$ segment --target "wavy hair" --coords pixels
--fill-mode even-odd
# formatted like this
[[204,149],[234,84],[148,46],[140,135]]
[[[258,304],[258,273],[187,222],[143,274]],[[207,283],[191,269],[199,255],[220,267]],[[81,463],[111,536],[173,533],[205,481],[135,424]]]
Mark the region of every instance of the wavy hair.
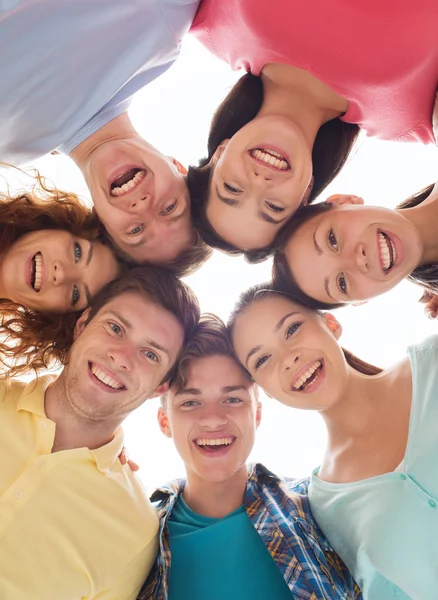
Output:
[[[266,284],[260,284],[253,286],[241,294],[229,318],[227,328],[231,339],[233,330],[238,317],[243,314],[250,305],[263,299],[271,295],[277,295],[285,297],[292,302],[294,302],[306,309],[310,308],[299,299],[289,294],[286,294],[282,291],[278,290],[270,283]],[[360,373],[367,375],[375,375],[381,373],[382,369],[369,363],[360,359],[351,352],[341,347],[343,354],[348,365]],[[322,316],[322,312],[318,310],[313,310],[315,314]]]
[[[29,189],[16,194],[10,192],[0,193],[0,255],[23,235],[33,231],[44,230],[65,230],[76,236],[89,240],[102,241],[102,226],[90,209],[84,206],[75,194],[62,191],[52,186],[37,172],[32,176],[33,182]],[[0,301],[0,378],[7,378],[22,375],[31,370],[37,372],[51,367],[60,361],[63,355],[67,330],[72,330],[80,312],[73,312],[61,314],[37,312],[3,297]]]
[[[332,209],[332,205],[324,203],[319,203],[314,205],[301,208],[289,223],[285,225],[276,237],[274,258],[272,272],[273,285],[277,289],[296,298],[298,302],[314,310],[328,310],[341,307],[346,303],[326,303],[313,298],[301,290],[291,272],[285,253],[286,246],[291,238],[302,225],[312,218]],[[438,295],[438,264],[418,265],[406,278],[434,293]],[[429,197],[434,187],[433,184],[415,193],[398,205],[396,209],[401,210],[416,207]]]
[[[206,207],[214,166],[210,161],[216,150],[225,139],[230,139],[245,125],[254,119],[262,107],[264,96],[262,78],[249,72],[240,78],[217,109],[212,120],[207,144],[208,154],[206,158],[200,160],[198,166],[189,166],[187,181],[192,203],[192,221],[206,243],[232,256],[244,255],[246,260],[251,263],[260,262],[272,254],[272,248],[262,248],[248,251],[244,251],[229,243],[216,233],[206,217]],[[335,118],[322,125],[316,136],[312,152],[313,174],[314,179],[313,186],[308,202],[312,203],[342,169],[354,146],[360,131],[359,125],[347,123]]]

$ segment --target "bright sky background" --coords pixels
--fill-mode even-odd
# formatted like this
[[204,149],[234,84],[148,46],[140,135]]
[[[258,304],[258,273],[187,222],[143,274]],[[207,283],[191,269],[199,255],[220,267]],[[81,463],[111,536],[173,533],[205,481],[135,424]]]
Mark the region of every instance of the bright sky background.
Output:
[[[196,163],[206,152],[206,142],[209,123],[214,110],[239,75],[207,52],[195,39],[187,38],[178,61],[166,74],[139,93],[131,108],[130,114],[136,128],[148,141],[186,165]],[[417,301],[423,292],[411,283],[404,282],[393,290],[361,307],[349,307],[335,312],[344,329],[342,344],[361,358],[380,366],[388,366],[403,357],[407,345],[417,342],[438,331],[438,323],[427,319]],[[363,197],[367,204],[394,207],[413,192],[438,179],[438,147],[386,142],[365,138],[358,151],[337,179],[322,196],[322,200],[333,193],[352,193]],[[322,421],[316,413],[290,409],[262,395],[263,418],[251,459],[261,462],[279,474],[298,477],[306,476],[320,463],[325,443],[325,433]],[[160,433],[156,420],[158,400],[151,400],[132,415],[125,424],[126,442],[130,456],[141,465],[139,475],[149,491],[170,479],[184,475],[184,468],[171,442]],[[216,252],[212,258],[199,272],[186,279],[198,296],[203,311],[215,313],[226,320],[239,294],[253,284],[270,278],[271,261],[256,265],[248,265],[243,259],[231,258]],[[63,156],[49,156],[33,164],[59,188],[77,192],[86,199],[90,197],[81,175],[71,160]]]

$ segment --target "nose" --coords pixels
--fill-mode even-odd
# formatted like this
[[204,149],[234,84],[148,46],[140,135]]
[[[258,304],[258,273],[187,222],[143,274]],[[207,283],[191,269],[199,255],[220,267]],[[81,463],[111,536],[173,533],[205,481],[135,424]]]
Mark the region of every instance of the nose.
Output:
[[252,167],[252,180],[255,185],[263,186],[264,187],[272,181],[272,176],[268,171],[264,172],[263,167],[257,165]]
[[147,193],[138,198],[133,199],[130,201],[129,208],[130,212],[136,214],[142,212],[144,209],[149,207],[152,203],[152,198],[151,194]]
[[217,409],[217,407],[210,408],[205,408],[199,420],[199,424],[204,427],[211,429],[216,429],[227,424],[228,420],[226,414]]
[[366,274],[368,271],[368,259],[365,247],[363,243],[359,243],[356,247],[355,252],[355,257],[356,265],[358,269],[362,274]]
[[71,281],[72,279],[72,274],[70,269],[64,264],[60,261],[56,261],[53,266],[52,281],[54,286],[60,286]]
[[128,372],[132,370],[132,357],[129,348],[121,344],[108,349],[107,354],[111,364],[116,368]]
[[287,352],[283,358],[281,362],[281,370],[282,372],[287,371],[296,366],[299,361],[300,356],[299,352]]

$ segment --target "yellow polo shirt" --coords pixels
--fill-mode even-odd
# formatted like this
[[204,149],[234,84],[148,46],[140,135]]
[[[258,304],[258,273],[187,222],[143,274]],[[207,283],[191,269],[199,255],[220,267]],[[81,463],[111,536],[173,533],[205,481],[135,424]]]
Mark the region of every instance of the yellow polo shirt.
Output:
[[15,382],[8,388],[0,384],[0,600],[129,600],[135,598],[154,561],[157,549],[158,519],[140,483],[127,465],[123,467],[117,458],[123,446],[123,435],[120,429],[110,443],[94,451],[84,448],[51,453],[56,425],[44,415],[44,393],[54,376],[47,376],[29,384]]

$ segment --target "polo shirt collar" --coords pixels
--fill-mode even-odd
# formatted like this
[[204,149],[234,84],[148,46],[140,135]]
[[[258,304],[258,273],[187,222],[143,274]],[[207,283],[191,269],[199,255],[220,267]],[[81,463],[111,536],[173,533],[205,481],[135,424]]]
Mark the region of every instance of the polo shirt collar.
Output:
[[124,437],[122,429],[119,427],[116,432],[113,439],[105,445],[99,448],[90,451],[94,458],[95,459],[98,470],[104,473],[108,473],[111,469],[118,458],[124,446]]

